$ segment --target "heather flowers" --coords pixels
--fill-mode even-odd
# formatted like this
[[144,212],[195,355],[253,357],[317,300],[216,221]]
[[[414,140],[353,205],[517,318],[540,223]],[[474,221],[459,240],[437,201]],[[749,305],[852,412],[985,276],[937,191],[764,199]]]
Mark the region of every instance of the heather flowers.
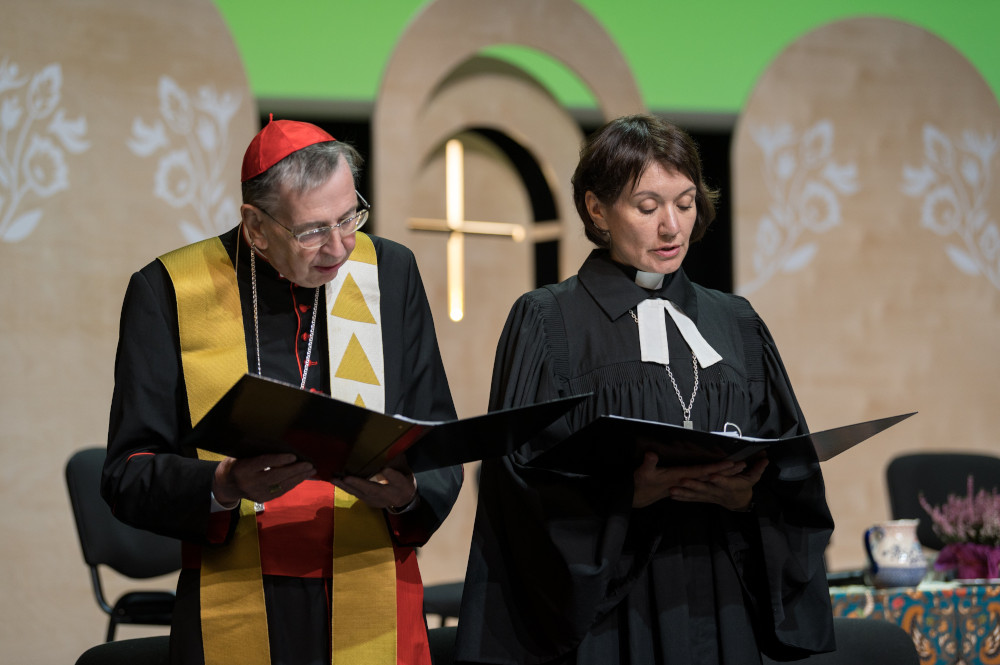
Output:
[[1000,578],[1000,495],[995,487],[991,492],[981,489],[974,493],[973,476],[969,475],[966,496],[949,495],[945,503],[938,507],[930,506],[922,494],[918,497],[921,505],[930,516],[934,530],[946,545],[941,551],[934,567],[939,570],[956,569],[956,577],[965,579],[974,578]]

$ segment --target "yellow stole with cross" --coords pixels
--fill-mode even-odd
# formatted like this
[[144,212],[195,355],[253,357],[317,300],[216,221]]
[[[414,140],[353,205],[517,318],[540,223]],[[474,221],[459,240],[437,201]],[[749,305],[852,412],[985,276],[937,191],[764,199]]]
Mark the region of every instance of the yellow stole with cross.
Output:
[[[247,354],[238,286],[232,262],[219,238],[212,238],[160,256],[175,288],[182,364],[193,427],[247,370]],[[394,549],[383,514],[336,488],[335,493],[331,627],[333,664],[396,665],[396,577]],[[270,660],[255,507],[252,501],[242,500],[234,536],[227,546],[203,549],[200,586],[202,638],[206,665],[220,665],[236,662],[252,665],[269,665]],[[357,232],[355,249],[334,280],[326,285],[327,316],[332,396],[380,411],[384,409],[384,374],[376,251],[370,236]],[[217,454],[198,450],[200,459],[220,459]]]

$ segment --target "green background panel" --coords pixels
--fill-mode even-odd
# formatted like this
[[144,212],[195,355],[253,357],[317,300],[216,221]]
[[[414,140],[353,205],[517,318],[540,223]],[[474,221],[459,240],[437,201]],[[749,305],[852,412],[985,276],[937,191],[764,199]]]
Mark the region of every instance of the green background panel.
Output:
[[[961,0],[954,2],[919,0],[839,0],[830,3],[811,0],[720,0],[700,2],[669,2],[661,0],[579,0],[609,31],[631,67],[649,109],[695,113],[738,113],[767,65],[792,42],[826,23],[858,16],[880,16],[905,21],[934,33],[969,59],[995,92],[1000,91],[1000,0]],[[279,5],[261,0],[215,0],[242,54],[253,93],[258,98],[314,101],[370,103],[374,98],[386,64],[397,39],[425,2],[421,0],[295,0]],[[569,71],[546,57],[520,49],[496,48],[489,50],[532,72],[568,107],[589,108],[593,103],[591,95]]]

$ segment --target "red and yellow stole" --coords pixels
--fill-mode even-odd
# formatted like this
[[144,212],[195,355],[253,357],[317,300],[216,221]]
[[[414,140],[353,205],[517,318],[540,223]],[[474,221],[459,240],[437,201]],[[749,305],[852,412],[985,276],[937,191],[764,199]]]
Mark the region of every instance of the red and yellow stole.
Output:
[[[176,250],[159,258],[169,273],[176,294],[182,363],[192,424],[196,424],[247,370],[247,354],[237,280],[233,265],[219,238],[213,238]],[[382,513],[339,490],[335,491],[333,559],[332,656],[333,664],[396,665],[396,569],[391,539]],[[203,549],[201,571],[201,622],[206,665],[237,663],[269,665],[270,660],[255,507],[252,501],[242,500],[235,535],[227,546]],[[370,237],[358,232],[356,247],[334,281],[326,285],[328,336],[333,397],[384,410],[384,377],[376,254]],[[218,455],[199,449],[199,459],[219,459]]]

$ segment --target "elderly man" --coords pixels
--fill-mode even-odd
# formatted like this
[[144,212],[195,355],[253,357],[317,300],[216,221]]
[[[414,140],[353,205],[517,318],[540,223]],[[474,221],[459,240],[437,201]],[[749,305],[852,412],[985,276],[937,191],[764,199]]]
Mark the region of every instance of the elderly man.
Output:
[[313,124],[272,119],[252,141],[243,159],[241,224],[223,235],[167,253],[132,276],[123,305],[102,493],[117,516],[127,523],[183,540],[183,561],[171,634],[172,663],[369,663],[430,665],[415,547],[426,542],[451,509],[461,485],[460,467],[411,475],[388,468],[370,479],[346,478],[334,484],[314,479],[312,465],[281,454],[237,460],[183,447],[183,437],[240,376],[248,371],[377,410],[427,420],[451,420],[455,413],[421,279],[412,253],[397,243],[356,232],[368,218],[370,208],[354,187],[361,156]]

